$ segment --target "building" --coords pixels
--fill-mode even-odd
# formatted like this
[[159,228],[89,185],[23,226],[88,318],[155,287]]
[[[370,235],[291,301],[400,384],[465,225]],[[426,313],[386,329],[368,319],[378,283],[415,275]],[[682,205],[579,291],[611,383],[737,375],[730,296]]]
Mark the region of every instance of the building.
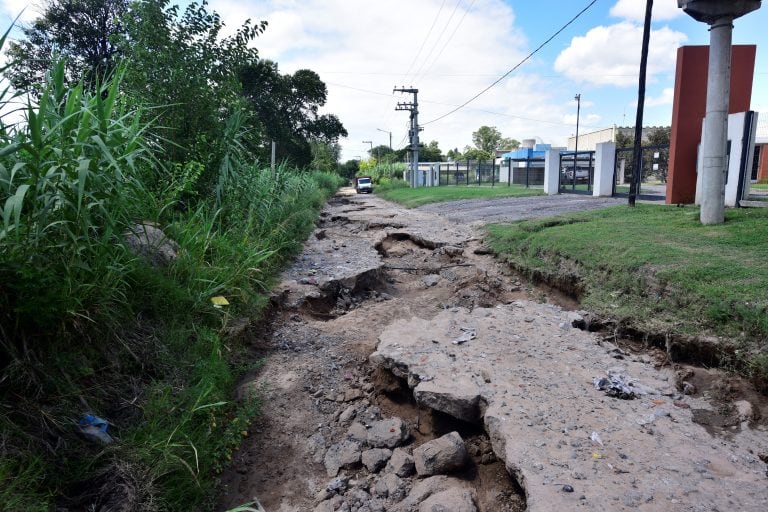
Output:
[[[616,142],[616,138],[618,134],[630,137],[634,137],[635,131],[634,127],[618,127],[614,125],[612,127],[582,134],[579,134],[578,143],[578,151],[595,151],[597,144],[605,142]],[[658,129],[667,127],[644,127],[642,131],[642,139],[646,140],[649,134]],[[568,140],[567,150],[571,151],[575,150],[576,142],[576,136],[571,136]]]

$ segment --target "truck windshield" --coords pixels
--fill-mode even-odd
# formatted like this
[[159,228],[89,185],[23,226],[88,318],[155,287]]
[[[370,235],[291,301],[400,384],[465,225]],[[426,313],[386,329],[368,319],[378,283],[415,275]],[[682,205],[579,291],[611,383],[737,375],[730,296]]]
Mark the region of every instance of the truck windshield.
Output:
[[362,179],[358,179],[358,184],[364,185],[368,184],[372,183],[371,182],[370,178],[360,178]]

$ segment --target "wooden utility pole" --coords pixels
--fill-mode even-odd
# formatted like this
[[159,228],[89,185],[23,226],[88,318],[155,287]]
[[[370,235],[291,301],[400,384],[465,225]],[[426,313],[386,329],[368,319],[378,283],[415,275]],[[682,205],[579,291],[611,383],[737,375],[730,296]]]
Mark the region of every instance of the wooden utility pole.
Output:
[[639,75],[638,102],[635,126],[635,133],[633,157],[633,172],[628,201],[629,206],[635,206],[637,197],[640,191],[642,175],[641,162],[642,164],[642,135],[644,106],[646,83],[646,74],[651,24],[653,0],[646,0],[646,8]]

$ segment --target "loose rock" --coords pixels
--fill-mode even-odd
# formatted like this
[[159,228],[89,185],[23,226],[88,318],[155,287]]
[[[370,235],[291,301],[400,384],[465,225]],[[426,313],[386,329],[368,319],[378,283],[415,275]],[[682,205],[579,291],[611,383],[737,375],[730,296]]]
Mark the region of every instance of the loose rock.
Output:
[[368,471],[374,473],[379,471],[385,465],[392,455],[392,451],[384,448],[374,448],[362,452],[361,461]]
[[414,450],[413,456],[416,470],[419,476],[427,476],[447,473],[461,468],[466,464],[468,456],[465,445],[460,435],[456,432],[452,432],[439,438],[424,444]]
[[412,475],[415,469],[414,461],[411,455],[401,448],[396,448],[391,456],[385,470],[388,473],[393,473],[404,478]]
[[324,459],[324,463],[328,476],[335,477],[341,468],[352,468],[358,465],[361,459],[361,444],[351,441],[344,441],[344,442],[333,445],[328,449]]
[[473,491],[464,489],[454,489],[456,488],[443,491],[433,495],[420,504],[419,508],[419,512],[476,512],[475,497]]
[[367,432],[367,441],[370,446],[376,448],[394,448],[398,446],[408,439],[409,435],[407,426],[401,418],[394,417],[389,419],[373,422],[370,428]]

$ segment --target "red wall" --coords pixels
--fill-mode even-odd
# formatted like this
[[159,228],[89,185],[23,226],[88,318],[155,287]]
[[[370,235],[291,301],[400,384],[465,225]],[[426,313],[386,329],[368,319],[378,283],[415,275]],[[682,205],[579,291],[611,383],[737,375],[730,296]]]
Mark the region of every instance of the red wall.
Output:
[[768,180],[768,143],[757,147],[760,151],[759,156],[756,152],[755,158],[759,158],[758,180]]
[[[682,203],[686,204],[695,202],[697,152],[701,137],[702,121],[706,112],[706,100],[709,50],[709,46],[683,46],[678,49],[670,145],[670,157],[666,199],[667,204]],[[732,65],[729,113],[743,112],[750,110],[756,51],[756,45],[735,45],[732,49]]]

